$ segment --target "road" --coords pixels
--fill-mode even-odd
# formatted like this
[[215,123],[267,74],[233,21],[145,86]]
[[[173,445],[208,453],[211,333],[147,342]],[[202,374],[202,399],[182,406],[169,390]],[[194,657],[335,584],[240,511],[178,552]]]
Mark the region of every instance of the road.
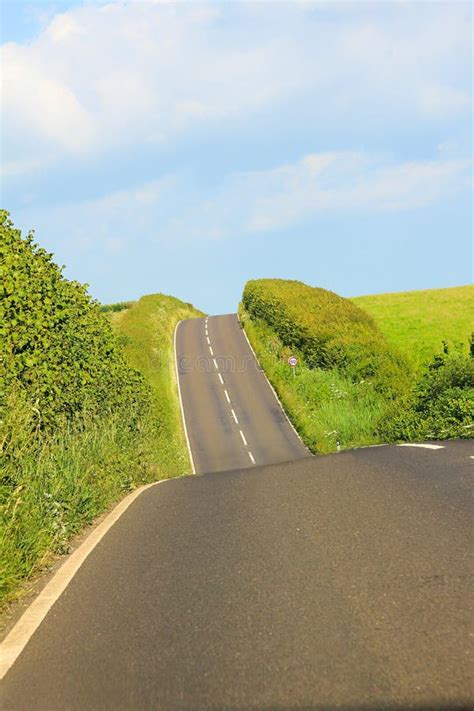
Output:
[[196,473],[228,470],[293,460],[309,456],[308,451],[290,425],[265,376],[259,368],[235,314],[187,320],[180,323],[176,332],[176,348],[181,395],[190,445]]
[[[392,446],[369,448],[320,457],[301,456],[296,461],[254,465],[247,454],[236,468],[163,482],[142,492],[92,551],[4,678],[1,709],[6,711],[233,710],[372,709],[467,709],[473,707],[472,667],[472,474],[474,449],[471,441],[440,443],[440,449]],[[222,385],[218,378],[197,384],[195,392],[213,410],[196,421],[192,382],[181,370],[190,364],[180,363],[180,380],[189,434],[197,468],[215,462],[210,444],[214,437],[220,458],[226,456],[219,439],[228,441],[229,466],[251,447],[256,459],[269,451],[273,428],[288,424],[273,409],[252,421],[236,372],[225,380],[240,422],[248,431],[247,448],[227,425],[221,405]],[[232,355],[232,349],[220,344],[211,318],[208,327],[220,355]],[[179,348],[186,348],[187,330],[182,323],[176,336]],[[268,440],[253,435],[253,421]],[[214,429],[212,438],[206,436],[205,421]],[[233,333],[232,318],[220,322]],[[291,438],[278,455],[286,457]]]

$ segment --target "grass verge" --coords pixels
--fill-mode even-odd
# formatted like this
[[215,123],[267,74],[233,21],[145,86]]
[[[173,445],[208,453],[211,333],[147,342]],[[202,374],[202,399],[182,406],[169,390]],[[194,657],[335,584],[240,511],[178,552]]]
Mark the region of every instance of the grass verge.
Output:
[[4,605],[22,593],[21,585],[47,566],[57,554],[68,553],[70,538],[121,497],[138,486],[160,478],[159,468],[153,458],[153,427],[151,421],[142,421],[137,431],[124,426],[120,417],[110,416],[101,419],[85,415],[73,425],[67,422],[53,434],[31,438],[31,410],[21,399],[10,399],[7,417],[2,426],[9,430],[9,443],[2,469],[2,483],[0,487],[0,599]]
[[180,320],[202,316],[202,312],[176,298],[161,294],[143,296],[129,308],[112,314],[112,325],[117,335],[121,338],[128,363],[142,374],[152,389],[153,396],[152,407],[152,417],[160,424],[153,443],[154,458],[159,464],[161,478],[176,476],[190,472],[191,468],[182,426],[175,372],[174,339],[174,330]]
[[[273,330],[262,320],[252,318],[240,307],[240,318],[261,366],[275,389],[287,414],[305,443],[312,452],[321,454],[333,452],[340,448],[347,448],[380,443],[380,439],[374,432],[386,406],[383,396],[367,381],[357,383],[334,369],[308,368],[299,350],[286,348]],[[298,357],[299,364],[293,373],[287,361],[290,354]]]
[[175,379],[173,343],[174,327],[179,320],[201,315],[199,311],[173,297],[155,295],[145,297],[119,311],[112,309],[110,316],[115,331],[122,342],[128,362],[145,376],[152,391],[149,408],[132,427],[123,412],[100,417],[83,413],[73,421],[65,421],[52,432],[35,431],[35,412],[21,391],[10,393],[0,429],[0,439],[3,443],[0,497],[0,604],[4,606],[21,595],[26,588],[25,583],[47,567],[56,555],[68,552],[70,538],[131,490],[143,484],[191,472],[181,421]]

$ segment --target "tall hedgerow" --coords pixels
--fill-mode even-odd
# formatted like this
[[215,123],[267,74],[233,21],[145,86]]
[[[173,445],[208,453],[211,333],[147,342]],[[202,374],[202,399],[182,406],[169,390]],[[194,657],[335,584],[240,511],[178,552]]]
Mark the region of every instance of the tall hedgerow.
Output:
[[353,381],[370,380],[378,391],[390,397],[407,388],[407,367],[402,357],[391,348],[369,315],[349,301],[328,290],[311,287],[301,282],[277,279],[261,279],[248,282],[244,288],[242,303],[245,310],[250,317],[264,322],[274,330],[284,344],[299,351],[310,368],[337,369],[350,377]]
[[127,365],[120,345],[112,330],[106,315],[100,312],[99,304],[90,298],[85,285],[66,279],[47,251],[35,244],[32,232],[25,237],[13,225],[8,212],[0,211],[0,290],[1,382],[0,405],[4,409],[8,398],[14,390],[29,404],[34,415],[34,425],[38,430],[53,431],[59,426],[83,415],[104,417],[108,414],[122,412],[126,423],[133,427],[148,406],[149,392],[142,376]]
[[143,376],[127,365],[120,341],[113,333],[108,317],[89,296],[84,285],[66,279],[50,254],[35,244],[32,233],[25,237],[14,227],[6,211],[0,213],[0,388],[0,604],[14,596],[22,580],[29,578],[50,561],[53,554],[67,552],[71,537],[119,497],[134,487],[159,477],[153,443],[160,425],[153,416],[151,391]]
[[461,351],[451,353],[446,343],[443,352],[433,357],[432,361],[413,385],[408,395],[399,402],[392,404],[379,423],[379,433],[385,441],[405,441],[427,439],[470,438],[474,437],[474,366],[473,341],[471,336],[471,352],[467,354]]

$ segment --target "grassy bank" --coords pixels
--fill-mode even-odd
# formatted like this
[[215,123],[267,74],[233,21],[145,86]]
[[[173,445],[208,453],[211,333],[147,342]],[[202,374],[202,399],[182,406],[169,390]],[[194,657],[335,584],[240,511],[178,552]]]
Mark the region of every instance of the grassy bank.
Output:
[[50,563],[55,555],[68,552],[70,538],[124,495],[138,486],[161,478],[161,472],[154,458],[154,436],[156,429],[148,418],[142,418],[138,429],[132,430],[125,425],[120,416],[95,417],[85,414],[73,424],[65,422],[53,432],[31,438],[33,424],[30,407],[23,401],[11,398],[8,414],[2,425],[2,435],[7,431],[9,440],[2,468],[0,531],[0,602],[5,603],[17,596],[21,585]]
[[136,303],[124,303],[103,308],[90,297],[84,285],[66,280],[50,254],[34,242],[33,235],[23,236],[12,224],[6,211],[0,212],[0,254],[2,265],[0,288],[1,328],[0,377],[0,431],[1,453],[0,492],[0,605],[17,597],[31,579],[58,554],[68,551],[71,537],[129,491],[145,483],[190,472],[182,433],[174,377],[172,350],[174,326],[178,320],[200,314],[193,307],[170,297],[147,297]]
[[126,358],[130,365],[141,373],[151,387],[153,395],[152,408],[152,418],[160,424],[153,441],[153,457],[159,464],[160,478],[182,475],[191,471],[181,420],[175,373],[174,346],[174,331],[177,323],[181,320],[204,315],[200,311],[174,297],[160,294],[156,294],[143,297],[126,309],[111,314],[113,329],[122,341]]
[[100,417],[84,412],[73,421],[65,420],[47,433],[38,430],[34,412],[25,397],[11,395],[2,425],[2,438],[8,440],[2,465],[0,548],[0,599],[5,603],[16,596],[21,584],[47,565],[57,553],[68,552],[70,538],[128,492],[145,483],[189,473],[191,469],[181,423],[175,379],[173,343],[174,327],[179,320],[201,315],[194,307],[169,296],[155,295],[145,297],[123,309],[109,309],[113,327],[129,365],[142,374],[151,391],[149,407],[133,428],[121,413]]
[[[334,369],[327,370],[309,368],[300,352],[294,348],[290,350],[267,324],[260,320],[251,319],[241,307],[240,317],[260,364],[274,387],[291,421],[310,450],[316,453],[329,453],[341,448],[369,445],[381,441],[374,433],[378,421],[384,412],[385,404],[384,398],[367,383],[355,383]],[[287,361],[290,354],[297,355],[299,363],[294,374]]]
[[[440,318],[436,330],[429,310],[418,314],[410,299],[411,316],[399,315],[400,326],[395,315],[385,322],[386,336],[378,326],[382,318],[365,312],[349,301],[324,290],[285,280],[257,280],[246,284],[240,309],[241,320],[262,366],[278,394],[286,411],[307,446],[315,453],[327,453],[338,449],[396,441],[422,440],[431,438],[470,437],[474,431],[474,359],[469,353],[466,305],[469,299],[470,288],[443,291],[461,293],[444,295],[450,305]],[[454,295],[465,307],[460,309],[459,322],[451,311]],[[464,344],[459,348],[443,347],[443,342],[455,342],[464,336]],[[294,372],[288,365],[289,355],[297,355],[298,365]],[[380,306],[380,313],[385,315],[388,307]],[[412,324],[418,324],[416,335]]]
[[474,294],[474,286],[463,286],[451,288],[381,294],[354,298],[350,300],[368,313],[374,320],[387,339],[398,348],[410,362],[415,369],[419,370],[429,362],[433,356],[442,350],[444,339],[452,349],[458,343],[462,343],[465,348],[473,328]]
[[[391,348],[371,318],[349,301],[329,291],[313,288],[296,281],[263,279],[248,282],[244,289],[241,311],[241,319],[263,368],[276,390],[286,410],[305,443],[313,452],[326,453],[337,449],[378,443],[377,424],[389,403],[407,387],[407,366],[397,352]],[[297,356],[299,364],[295,372],[287,365],[290,354]]]

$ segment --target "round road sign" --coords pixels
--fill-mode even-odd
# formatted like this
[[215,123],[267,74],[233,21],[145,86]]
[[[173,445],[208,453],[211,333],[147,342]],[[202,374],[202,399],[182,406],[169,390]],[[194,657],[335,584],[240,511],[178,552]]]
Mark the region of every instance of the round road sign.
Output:
[[294,356],[290,356],[288,359],[288,364],[292,367],[296,367],[296,366],[298,362],[296,357]]

